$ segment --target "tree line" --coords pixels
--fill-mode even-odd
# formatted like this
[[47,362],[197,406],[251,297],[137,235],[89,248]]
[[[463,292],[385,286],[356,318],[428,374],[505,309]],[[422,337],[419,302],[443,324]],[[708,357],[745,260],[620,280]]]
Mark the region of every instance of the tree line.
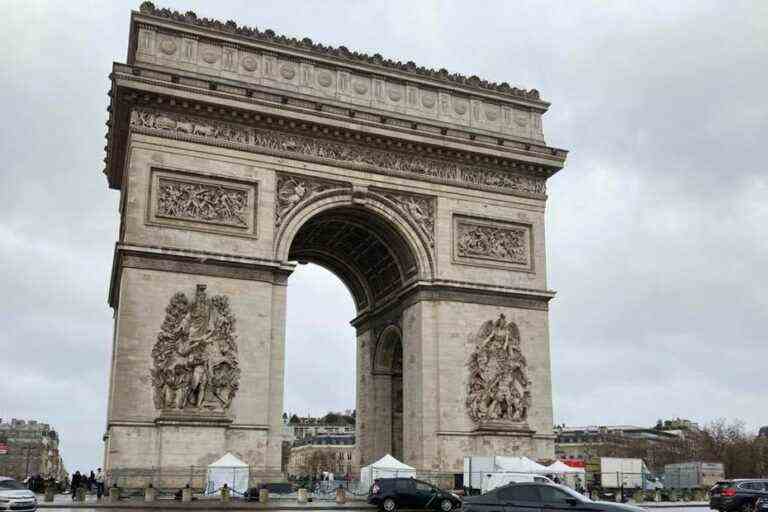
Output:
[[608,457],[642,458],[652,472],[662,473],[666,464],[686,462],[723,462],[726,478],[753,478],[768,477],[768,437],[755,435],[747,431],[743,422],[738,420],[730,422],[720,419],[707,424],[704,428],[683,431],[682,435],[665,440],[629,438],[620,435],[612,436],[599,446],[597,455]]

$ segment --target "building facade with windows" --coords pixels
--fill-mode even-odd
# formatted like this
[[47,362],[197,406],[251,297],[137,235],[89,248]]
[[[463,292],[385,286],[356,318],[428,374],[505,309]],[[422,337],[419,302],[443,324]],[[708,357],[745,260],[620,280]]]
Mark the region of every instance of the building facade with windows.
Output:
[[603,446],[613,443],[630,440],[663,441],[677,438],[679,434],[675,432],[646,427],[627,425],[612,425],[577,427],[567,427],[563,425],[555,427],[556,440],[555,445],[555,457],[562,460],[585,460],[599,455],[599,449]]
[[27,421],[13,418],[10,422],[0,421],[0,475],[14,478],[21,481],[31,476],[39,475],[45,478],[64,479],[67,475],[59,449],[59,438],[57,432],[47,424],[32,420]]
[[356,447],[354,435],[342,434],[331,435],[327,434],[300,439],[294,442],[288,458],[287,471],[289,475],[299,477],[318,477],[324,472],[332,472],[337,479],[344,478],[347,474],[351,477],[359,473],[360,467],[359,455]]

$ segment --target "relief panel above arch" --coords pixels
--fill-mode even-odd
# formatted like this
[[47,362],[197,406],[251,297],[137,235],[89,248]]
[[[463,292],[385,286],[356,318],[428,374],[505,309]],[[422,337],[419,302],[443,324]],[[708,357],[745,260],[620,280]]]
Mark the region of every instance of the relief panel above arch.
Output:
[[254,181],[237,180],[229,178],[212,178],[199,174],[152,167],[147,212],[147,224],[178,229],[196,230],[220,234],[251,237],[257,237],[258,184]]

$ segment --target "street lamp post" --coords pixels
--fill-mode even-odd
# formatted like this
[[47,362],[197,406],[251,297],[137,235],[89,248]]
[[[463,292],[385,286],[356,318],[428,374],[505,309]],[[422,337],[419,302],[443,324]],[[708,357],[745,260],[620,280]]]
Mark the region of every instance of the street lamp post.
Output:
[[29,468],[30,460],[31,444],[27,443],[26,446],[27,450],[26,455],[26,471],[25,469],[26,478],[29,479]]

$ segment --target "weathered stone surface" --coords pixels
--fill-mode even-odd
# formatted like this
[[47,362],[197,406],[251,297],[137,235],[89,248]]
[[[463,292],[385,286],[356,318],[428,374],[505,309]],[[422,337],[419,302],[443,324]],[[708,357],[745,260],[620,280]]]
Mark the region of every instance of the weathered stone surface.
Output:
[[116,310],[105,468],[127,486],[144,487],[147,475],[159,467],[167,485],[186,485],[190,466],[202,468],[228,451],[252,466],[254,479],[277,478],[281,466],[286,278],[297,259],[331,268],[348,286],[357,304],[357,447],[361,466],[393,450],[418,469],[457,472],[468,454],[523,454],[536,458],[553,457],[552,414],[547,302],[555,295],[547,289],[544,236],[545,180],[562,165],[565,154],[533,140],[536,117],[548,106],[537,99],[438,80],[429,87],[406,70],[388,69],[387,78],[350,68],[350,59],[321,62],[313,47],[301,63],[287,58],[290,47],[264,51],[265,38],[227,44],[224,29],[197,34],[207,26],[154,10],[133,14],[131,64],[140,72],[114,74],[108,150],[110,185],[122,191],[122,218],[109,301]]

